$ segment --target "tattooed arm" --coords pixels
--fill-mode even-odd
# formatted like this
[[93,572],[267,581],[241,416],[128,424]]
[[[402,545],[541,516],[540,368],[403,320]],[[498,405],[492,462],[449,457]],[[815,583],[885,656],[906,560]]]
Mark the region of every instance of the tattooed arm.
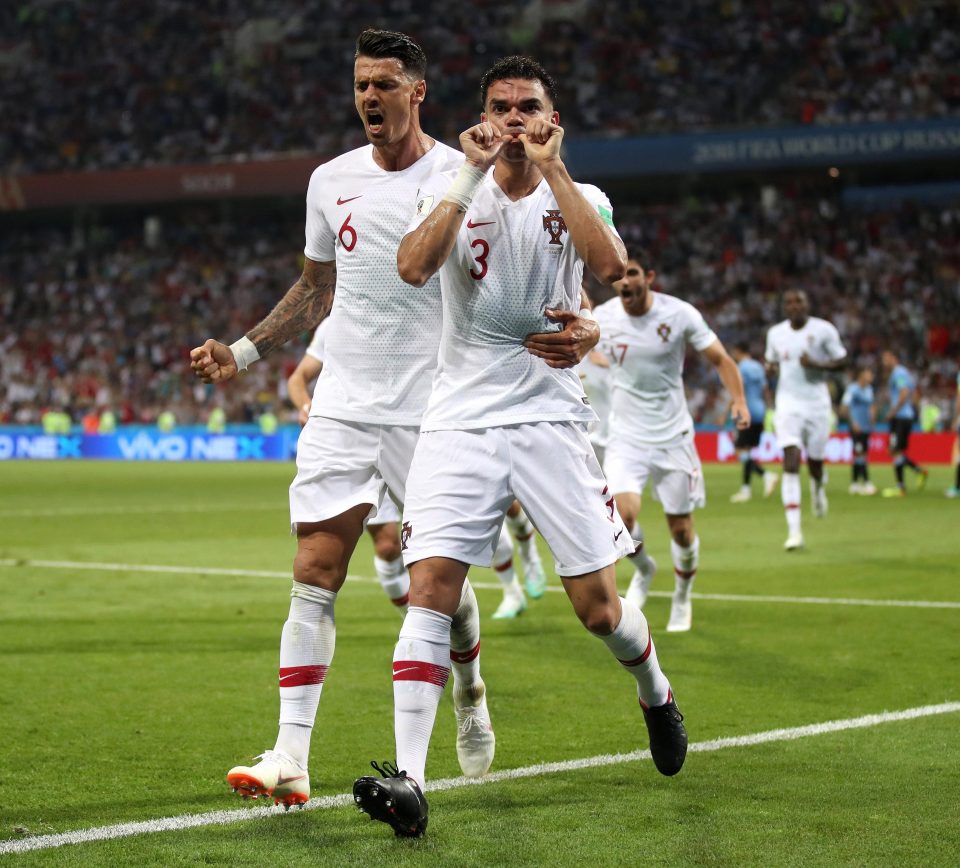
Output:
[[[336,278],[336,266],[334,262],[316,262],[307,258],[305,264],[303,274],[268,315],[244,336],[256,350],[253,359],[263,356],[281,346],[300,333],[313,329],[329,314],[333,301]],[[209,338],[203,345],[191,350],[191,367],[197,377],[206,383],[223,382],[236,376],[239,370],[238,361],[231,347]]]

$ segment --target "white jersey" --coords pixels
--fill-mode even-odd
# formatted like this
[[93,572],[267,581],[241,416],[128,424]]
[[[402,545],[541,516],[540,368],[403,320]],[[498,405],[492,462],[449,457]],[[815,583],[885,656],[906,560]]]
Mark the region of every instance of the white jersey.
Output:
[[[443,303],[443,327],[438,365],[422,427],[423,431],[456,429],[465,430],[547,421],[596,421],[575,370],[554,369],[524,349],[523,340],[530,333],[560,330],[560,326],[544,317],[545,307],[578,311],[584,263],[572,244],[554,195],[544,179],[531,194],[514,203],[500,188],[489,172],[463,219],[454,248],[440,270]],[[425,186],[411,231],[426,217],[435,202],[439,202],[454,177],[451,173]],[[577,184],[584,196],[612,224],[610,203],[597,187]]]
[[682,377],[687,345],[701,352],[718,339],[697,309],[688,303],[670,295],[653,292],[651,309],[641,317],[627,314],[620,299],[615,298],[599,306],[594,312],[601,329],[601,344],[613,363],[613,383],[610,436],[649,445],[664,446],[678,442],[693,433],[693,421],[687,406]]
[[315,169],[307,193],[305,256],[317,262],[337,261],[336,290],[325,343],[324,365],[315,389],[311,414],[349,421],[397,425],[418,425],[426,406],[439,343],[441,308],[437,279],[418,291],[401,281],[396,266],[397,249],[416,206],[420,184],[434,174],[458,167],[464,155],[439,143],[405,171],[387,172],[375,164],[372,145],[353,150]]
[[330,320],[327,316],[316,328],[309,344],[304,353],[310,356],[318,362],[323,363],[325,358],[325,344],[327,328]]
[[806,353],[812,360],[819,362],[835,361],[844,358],[846,354],[837,330],[831,322],[815,317],[810,317],[801,329],[794,329],[787,319],[768,329],[765,356],[767,362],[779,364],[779,376],[776,393],[776,410],[781,413],[830,412],[831,400],[826,378],[826,372],[802,367],[800,362],[801,356]]
[[591,358],[594,353],[589,353],[574,369],[578,373],[585,393],[598,418],[597,422],[589,425],[589,435],[592,444],[599,447],[606,447],[609,437],[609,422],[612,380],[612,367],[596,364]]

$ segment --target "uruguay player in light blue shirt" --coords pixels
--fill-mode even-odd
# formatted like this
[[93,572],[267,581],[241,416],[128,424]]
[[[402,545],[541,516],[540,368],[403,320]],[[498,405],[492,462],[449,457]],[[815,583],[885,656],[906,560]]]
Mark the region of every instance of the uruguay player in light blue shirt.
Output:
[[883,490],[884,497],[901,497],[907,495],[904,479],[904,467],[910,467],[917,475],[917,491],[922,490],[925,486],[928,476],[928,471],[922,468],[909,458],[906,453],[912,428],[916,417],[916,410],[913,402],[916,385],[913,377],[907,368],[901,364],[897,355],[893,351],[887,350],[882,353],[881,362],[886,375],[889,394],[889,404],[887,418],[890,428],[890,450],[893,456],[897,485]]
[[774,472],[766,472],[751,454],[751,450],[760,444],[766,412],[767,379],[764,365],[752,357],[746,342],[739,342],[732,348],[731,355],[737,363],[743,381],[745,398],[751,417],[751,425],[747,428],[738,431],[735,446],[742,465],[743,473],[741,489],[730,497],[731,503],[741,503],[750,500],[752,496],[750,483],[753,473],[762,476],[764,481],[764,496],[769,497],[775,489],[780,475]]
[[848,384],[841,401],[841,410],[846,417],[850,427],[854,453],[852,469],[853,478],[848,493],[860,495],[872,495],[876,493],[876,487],[869,481],[868,460],[869,437],[875,424],[875,395],[873,387],[874,375],[872,369],[866,367],[859,369],[856,380]]

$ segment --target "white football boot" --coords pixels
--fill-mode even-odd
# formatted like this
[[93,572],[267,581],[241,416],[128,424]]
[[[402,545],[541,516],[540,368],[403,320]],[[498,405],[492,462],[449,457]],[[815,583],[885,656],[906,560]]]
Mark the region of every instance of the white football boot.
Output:
[[517,617],[525,611],[527,607],[527,602],[522,591],[517,584],[516,589],[511,587],[505,588],[502,600],[492,617],[497,620],[504,619],[512,619]]
[[784,544],[784,549],[787,551],[793,551],[801,549],[804,545],[804,541],[802,533],[798,532],[796,533],[791,533],[788,537]]
[[458,731],[456,741],[457,754],[460,766],[466,777],[480,777],[488,771],[493,761],[495,752],[495,736],[488,711],[485,692],[478,705],[457,707],[455,694],[455,710]]
[[692,623],[692,601],[689,595],[679,595],[675,593],[673,596],[669,621],[665,631],[673,633],[690,631]]
[[627,600],[642,609],[647,600],[650,586],[657,571],[657,565],[655,559],[647,553],[644,547],[640,563],[636,568],[625,596]]
[[286,753],[274,750],[268,750],[259,756],[260,762],[252,766],[236,766],[227,773],[227,781],[234,791],[240,793],[245,799],[263,796],[288,809],[292,806],[302,806],[309,800],[310,794],[309,773]]
[[750,501],[752,497],[752,493],[750,487],[743,485],[739,491],[730,496],[729,501],[732,503],[742,503]]
[[775,491],[780,477],[779,473],[772,471],[766,471],[763,475],[764,497],[769,498]]

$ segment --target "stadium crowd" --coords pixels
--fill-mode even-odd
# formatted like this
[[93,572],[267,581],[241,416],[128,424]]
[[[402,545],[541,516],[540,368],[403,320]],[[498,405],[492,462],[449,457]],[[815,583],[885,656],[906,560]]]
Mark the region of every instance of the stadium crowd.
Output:
[[427,4],[396,0],[383,4],[343,0],[331,16],[325,4],[304,4],[290,0],[214,0],[201,4],[170,0],[141,4],[112,0],[18,0],[0,5],[0,174],[193,162],[292,152],[335,153],[363,143],[359,126],[337,122],[353,113],[343,75],[350,66],[356,34],[367,25],[400,28],[422,41],[430,58],[429,97],[423,109],[424,127],[450,143],[476,114],[479,75],[499,55],[530,52],[562,82],[559,104],[566,130],[573,135],[633,135],[740,125],[829,123],[941,117],[960,113],[960,8],[950,0],[879,0],[875,2],[764,0],[675,0],[667,5],[650,0],[524,0],[514,3],[474,0],[446,6],[441,17]]
[[[0,422],[35,424],[46,407],[65,408],[77,424],[90,409],[112,407],[122,422],[154,422],[162,410],[171,408],[180,423],[204,421],[214,406],[223,406],[231,422],[252,421],[264,406],[285,407],[285,380],[306,344],[288,347],[267,365],[253,366],[238,389],[215,389],[195,383],[186,363],[188,351],[210,333],[232,341],[260,319],[300,273],[301,218],[225,221],[217,209],[195,207],[165,222],[162,231],[148,244],[141,227],[119,222],[98,228],[80,248],[62,231],[4,235],[0,242],[0,320],[8,326],[0,335]],[[881,211],[857,211],[833,201],[768,188],[762,195],[692,200],[658,207],[617,208],[617,225],[629,247],[643,250],[658,275],[658,288],[695,303],[728,346],[745,339],[762,358],[765,329],[782,318],[780,296],[787,287],[802,287],[810,295],[812,311],[837,325],[854,365],[876,365],[882,348],[896,348],[905,364],[919,372],[924,397],[942,404],[949,419],[960,349],[960,206],[908,205]],[[693,413],[698,422],[716,423],[725,402],[714,374],[691,358],[687,384]]]

